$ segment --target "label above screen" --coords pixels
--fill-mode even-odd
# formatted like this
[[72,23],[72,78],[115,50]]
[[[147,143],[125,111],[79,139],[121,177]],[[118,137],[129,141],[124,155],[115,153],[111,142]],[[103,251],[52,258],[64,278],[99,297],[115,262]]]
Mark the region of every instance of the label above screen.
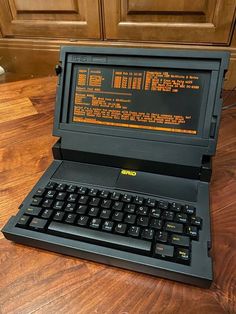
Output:
[[199,129],[199,119],[201,107],[203,100],[203,91],[205,84],[209,84],[209,72],[204,71],[176,70],[160,68],[147,68],[118,66],[114,67],[110,66],[81,65],[75,67],[75,89],[73,97],[73,105],[72,122],[77,123],[83,123],[107,126],[147,130],[152,131],[162,131],[173,133],[196,135]]

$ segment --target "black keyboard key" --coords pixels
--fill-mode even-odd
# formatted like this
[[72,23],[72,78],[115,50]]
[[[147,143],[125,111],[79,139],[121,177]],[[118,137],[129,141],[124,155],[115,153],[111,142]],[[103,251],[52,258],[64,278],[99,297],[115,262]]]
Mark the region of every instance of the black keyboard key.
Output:
[[157,202],[153,199],[149,198],[146,200],[146,205],[150,207],[155,207],[156,203]]
[[127,227],[127,225],[122,223],[118,223],[115,227],[115,229],[114,229],[116,233],[121,234],[125,234]]
[[16,226],[21,227],[26,227],[30,219],[30,217],[28,216],[22,215],[24,216],[21,216],[16,225]]
[[89,217],[87,216],[81,215],[78,220],[77,223],[79,226],[87,226],[89,219]]
[[62,183],[61,183],[57,185],[56,190],[59,191],[65,191],[67,189],[67,185]]
[[190,262],[190,253],[189,249],[181,248],[177,248],[176,251],[176,258],[181,261],[188,262]]
[[88,212],[88,215],[92,217],[97,217],[99,212],[99,208],[97,207],[91,207]]
[[186,224],[188,221],[188,216],[185,214],[181,213],[177,213],[175,216],[175,221],[180,222]]
[[170,205],[170,209],[175,212],[180,212],[181,210],[181,204],[174,202]]
[[166,258],[164,257],[172,258],[174,255],[174,247],[172,246],[160,243],[157,243],[155,246],[154,253],[156,257],[161,257]]
[[30,215],[33,216],[39,216],[40,212],[41,212],[41,208],[39,207],[28,207],[27,209],[26,207],[24,214]]
[[79,204],[83,204],[83,205],[87,204],[89,197],[87,196],[82,195],[79,199],[78,202]]
[[165,231],[167,231],[175,233],[183,233],[183,225],[179,223],[171,222],[166,222],[164,228]]
[[111,214],[111,210],[105,209],[103,209],[100,214],[100,218],[105,219],[109,219]]
[[98,229],[99,229],[100,226],[102,221],[100,218],[93,218],[91,221],[89,226],[91,227],[89,228]]
[[138,206],[137,211],[136,209],[136,214],[139,215],[148,215],[148,207],[144,206]]
[[84,215],[86,213],[87,209],[87,205],[79,205],[77,209],[76,208],[76,213],[79,214]]
[[54,182],[50,182],[46,185],[46,189],[55,189],[56,188],[58,184]]
[[170,211],[164,210],[162,214],[162,219],[170,221],[173,221],[174,219],[174,212]]
[[121,200],[123,202],[130,203],[132,200],[132,196],[128,194],[124,194]]
[[66,197],[67,194],[64,192],[58,192],[57,197],[56,195],[56,200],[64,201]]
[[154,218],[158,218],[156,219],[160,218],[161,214],[161,210],[157,208],[152,208],[150,211],[150,216]]
[[183,207],[183,212],[189,215],[194,215],[196,211],[196,208],[194,206],[190,205],[186,205],[184,206]]
[[163,222],[161,221],[163,220],[156,219],[152,218],[154,219],[151,219],[150,226],[151,228],[159,230],[162,229]]
[[48,231],[63,237],[76,238],[83,241],[92,243],[100,245],[103,245],[111,247],[115,249],[121,249],[136,253],[149,255],[151,251],[151,242],[138,239],[135,239],[128,237],[121,236],[117,234],[113,234],[112,236],[108,233],[96,230],[74,226],[72,225],[55,222],[54,221],[49,224]]
[[185,223],[183,224],[187,223],[188,219],[187,215],[183,213],[177,213],[175,217],[175,220],[176,222]]
[[109,232],[113,232],[112,231],[114,225],[114,222],[110,221],[105,221],[102,227],[102,230]]
[[154,231],[153,229],[152,229],[147,228],[143,229],[141,236],[142,238],[148,240],[152,241],[154,237],[155,232]]
[[123,219],[124,213],[123,212],[115,211],[112,216],[112,220],[114,221],[121,222]]
[[38,197],[34,197],[32,200],[31,205],[35,206],[39,206],[41,204],[42,200],[42,198]]
[[140,229],[141,231],[140,227],[136,226],[131,226],[128,231],[128,235],[134,237],[139,237],[140,233]]
[[44,195],[45,191],[45,189],[44,188],[40,188],[35,192],[35,196],[40,197],[42,197]]
[[192,239],[197,240],[198,238],[198,228],[195,226],[190,226],[186,227],[186,232]]
[[164,243],[168,241],[168,233],[164,231],[157,231],[156,236],[156,241],[159,242],[164,242]]
[[138,205],[142,205],[144,201],[144,198],[139,196],[135,196],[137,197],[134,197],[133,203]]
[[90,200],[89,205],[91,206],[95,206],[95,207],[99,205],[100,201],[100,199],[95,197],[94,197]]
[[64,212],[60,211],[57,211],[54,215],[53,220],[58,221],[62,221],[62,220],[64,216]]
[[88,195],[90,196],[94,196],[95,198],[96,194],[97,196],[98,190],[94,188],[90,189],[89,188]]
[[120,199],[120,193],[118,192],[113,192],[111,196],[111,199],[117,201]]
[[118,201],[114,202],[114,203],[112,207],[113,210],[121,211],[123,207],[124,203],[123,202],[119,202]]
[[79,187],[78,189],[78,193],[82,195],[85,195],[87,193],[88,189],[85,187]]
[[64,205],[64,202],[62,201],[56,201],[54,204],[53,209],[59,210],[63,210],[62,209]]
[[71,224],[73,224],[75,220],[76,216],[77,215],[73,214],[69,213],[69,215],[68,213],[65,219],[65,222]]
[[190,239],[189,237],[177,234],[172,234],[170,240],[170,242],[171,244],[180,246],[189,247],[190,245]]
[[109,198],[110,192],[105,190],[103,190],[101,191],[99,196],[102,198],[107,198],[105,199]]
[[57,192],[54,190],[48,190],[45,196],[47,198],[53,199],[55,196]]
[[51,216],[53,212],[53,210],[47,209],[45,209],[42,214],[41,217],[45,219],[49,219]]
[[144,227],[147,227],[149,222],[149,217],[143,216],[138,216],[137,221],[137,225]]
[[126,206],[125,204],[124,210],[125,212],[133,214],[131,213],[135,213],[135,208],[137,207],[133,204],[127,204]]
[[76,192],[77,187],[74,185],[70,185],[68,186],[66,191],[70,193],[72,193]]
[[29,227],[39,230],[42,230],[40,231],[44,230],[47,222],[47,220],[34,217],[29,225]]
[[192,216],[190,221],[191,225],[197,226],[197,227],[201,228],[202,226],[202,219],[201,218],[196,216]]
[[101,207],[107,209],[109,209],[111,206],[111,200],[108,200],[104,199],[101,204]]
[[128,224],[135,224],[136,219],[136,215],[131,214],[127,214],[125,217],[124,222]]
[[45,208],[51,208],[53,203],[53,200],[51,199],[45,199],[42,204],[42,207]]
[[67,212],[73,212],[75,208],[76,204],[75,206],[75,203],[67,203],[67,205],[66,205],[64,210]]
[[78,194],[74,193],[73,193],[69,194],[69,195],[67,199],[68,202],[76,202],[78,197]]
[[160,209],[167,210],[169,206],[169,203],[166,201],[161,200],[158,202],[158,206]]

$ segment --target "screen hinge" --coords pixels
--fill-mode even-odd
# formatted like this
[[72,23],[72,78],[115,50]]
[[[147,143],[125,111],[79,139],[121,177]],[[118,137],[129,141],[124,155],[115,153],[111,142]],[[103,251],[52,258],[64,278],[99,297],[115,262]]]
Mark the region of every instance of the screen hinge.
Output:
[[205,154],[202,159],[202,165],[200,169],[199,176],[200,181],[209,182],[210,182],[212,173],[212,165],[211,156],[206,156]]
[[58,160],[62,160],[61,144],[61,138],[59,138],[57,142],[53,145],[52,150],[53,155],[54,159]]
[[62,67],[60,63],[56,65],[55,68],[55,72],[58,77],[57,85],[60,85],[61,81],[61,79]]
[[210,129],[210,136],[211,138],[215,138],[216,129],[217,123],[217,116],[212,116],[212,119]]

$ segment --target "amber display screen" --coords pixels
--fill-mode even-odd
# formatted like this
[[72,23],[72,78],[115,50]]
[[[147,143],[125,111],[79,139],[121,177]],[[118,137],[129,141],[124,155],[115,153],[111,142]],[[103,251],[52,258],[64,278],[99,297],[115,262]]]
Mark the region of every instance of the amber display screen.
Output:
[[194,135],[198,134],[200,110],[203,99],[203,90],[205,85],[209,83],[209,73],[202,71],[160,69],[156,68],[97,66],[93,65],[87,66],[82,65],[75,68],[75,91],[73,97],[73,105],[72,122],[77,123],[86,123],[98,125],[147,130],[180,133]]

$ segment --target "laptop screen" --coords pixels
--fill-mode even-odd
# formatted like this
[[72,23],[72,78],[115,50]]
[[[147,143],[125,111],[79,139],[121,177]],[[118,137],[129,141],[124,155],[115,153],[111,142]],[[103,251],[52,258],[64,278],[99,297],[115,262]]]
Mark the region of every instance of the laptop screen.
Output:
[[210,77],[210,72],[201,70],[190,70],[163,68],[134,67],[103,65],[76,65],[74,73],[75,84],[74,95],[72,95],[73,108],[71,118],[73,123],[87,124],[137,129],[141,130],[158,131],[182,134],[197,135],[199,131],[199,120],[204,93],[204,87],[209,85]]

